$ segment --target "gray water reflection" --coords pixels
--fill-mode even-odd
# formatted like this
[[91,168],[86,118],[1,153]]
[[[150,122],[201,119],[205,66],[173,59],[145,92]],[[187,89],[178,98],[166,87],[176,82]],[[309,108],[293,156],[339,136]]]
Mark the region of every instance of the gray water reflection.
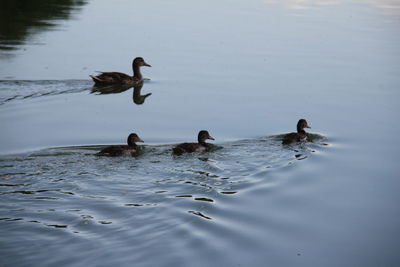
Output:
[[[344,0],[331,0],[327,1],[319,0],[321,1],[303,0],[288,0],[284,1],[274,0],[264,0],[264,3],[271,5],[279,5],[284,7],[288,9],[298,10],[317,9],[329,8],[337,6],[341,8],[349,3]],[[370,5],[378,8],[382,11],[388,14],[400,14],[400,2],[397,0],[366,0],[361,3],[362,4]]]

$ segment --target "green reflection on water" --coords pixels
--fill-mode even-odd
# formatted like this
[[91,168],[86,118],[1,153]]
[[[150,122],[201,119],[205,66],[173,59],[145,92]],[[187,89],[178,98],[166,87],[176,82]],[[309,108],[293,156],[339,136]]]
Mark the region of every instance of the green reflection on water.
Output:
[[36,0],[1,0],[0,17],[0,50],[8,51],[18,49],[18,46],[23,44],[34,34],[54,28],[57,24],[56,20],[65,20],[70,19],[75,12],[79,11],[81,7],[88,2],[81,0],[50,0],[46,1]]

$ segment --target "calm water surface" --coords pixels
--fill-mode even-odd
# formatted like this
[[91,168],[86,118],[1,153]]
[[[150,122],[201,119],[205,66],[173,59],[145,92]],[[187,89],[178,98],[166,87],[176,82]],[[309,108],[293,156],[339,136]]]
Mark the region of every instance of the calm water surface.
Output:
[[[31,6],[15,6],[14,1],[5,1],[0,30],[0,266],[6,266],[270,266],[399,266],[400,231],[398,141],[400,67],[400,2],[395,0],[371,1],[228,1],[191,3],[184,1],[135,3],[122,1],[60,1],[44,7],[39,1],[31,1]],[[154,67],[141,69],[148,79],[141,88],[94,88],[88,76],[96,71],[118,71],[130,73],[131,59],[140,55]],[[98,157],[93,155],[106,145],[124,143],[129,132],[137,132],[145,141],[143,154],[136,158],[124,157],[114,158]],[[216,139],[213,143],[224,148],[208,153],[174,156],[170,153],[174,143],[195,140],[200,129],[207,129]],[[280,134],[294,131],[297,119],[307,118],[314,134],[314,142],[300,145],[281,146]]]

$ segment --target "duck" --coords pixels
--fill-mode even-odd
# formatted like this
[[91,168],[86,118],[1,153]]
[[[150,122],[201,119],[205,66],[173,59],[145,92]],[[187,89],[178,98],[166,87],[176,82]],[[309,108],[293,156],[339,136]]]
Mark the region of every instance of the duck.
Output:
[[136,144],[136,142],[145,142],[135,133],[130,133],[127,139],[127,145],[115,145],[109,146],[103,149],[95,155],[102,156],[137,156],[139,148]]
[[140,71],[140,67],[144,66],[151,67],[151,65],[146,63],[142,57],[137,57],[132,61],[133,76],[130,76],[126,74],[118,72],[101,72],[101,74],[97,75],[89,75],[93,80],[95,83],[95,85],[113,85],[117,84],[126,85],[137,84],[143,82],[143,77]]
[[204,141],[209,140],[215,140],[214,138],[210,136],[209,132],[206,130],[200,130],[198,134],[198,143],[193,143],[195,142],[189,143],[182,143],[173,148],[173,153],[177,155],[180,155],[184,153],[200,152],[204,152],[209,150],[208,144]]
[[297,124],[297,131],[296,133],[294,132],[287,134],[283,137],[282,144],[289,144],[293,142],[303,142],[307,141],[307,134],[305,130],[303,129],[307,128],[311,128],[305,119],[300,119]]

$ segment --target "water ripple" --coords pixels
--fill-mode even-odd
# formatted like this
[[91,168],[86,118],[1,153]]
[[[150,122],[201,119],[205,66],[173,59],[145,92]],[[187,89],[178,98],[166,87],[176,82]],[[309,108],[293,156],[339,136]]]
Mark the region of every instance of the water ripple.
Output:
[[22,100],[47,96],[51,96],[67,94],[78,93],[85,91],[90,91],[92,84],[89,80],[43,80],[33,81],[25,80],[27,81],[15,80],[0,80],[0,105],[2,105],[13,101]]
[[[273,193],[281,181],[275,178],[276,172],[281,173],[288,166],[300,165],[312,158],[314,154],[326,147],[324,138],[314,143],[284,147],[276,137],[265,137],[257,139],[242,140],[222,144],[223,149],[208,153],[189,154],[177,157],[172,155],[172,145],[146,146],[144,155],[136,158],[128,157],[112,158],[95,156],[96,151],[100,150],[103,146],[91,146],[52,148],[25,154],[4,156],[0,157],[1,170],[0,177],[0,195],[2,202],[0,209],[0,224],[4,229],[8,228],[7,224],[14,224],[14,228],[22,228],[33,238],[38,235],[50,237],[54,235],[78,236],[113,243],[121,252],[125,246],[133,248],[129,240],[135,240],[135,249],[144,253],[150,247],[159,246],[152,241],[159,236],[171,235],[175,237],[183,235],[198,242],[205,242],[207,235],[226,235],[227,239],[243,220],[258,220],[252,212],[237,222],[232,221],[237,211],[236,206],[243,196],[249,194],[261,186],[268,189]],[[211,224],[209,231],[198,237],[196,233],[203,231],[204,223]],[[280,223],[271,221],[271,227]],[[43,232],[43,228],[53,230],[50,232]],[[174,244],[175,248],[179,250],[180,245]]]

